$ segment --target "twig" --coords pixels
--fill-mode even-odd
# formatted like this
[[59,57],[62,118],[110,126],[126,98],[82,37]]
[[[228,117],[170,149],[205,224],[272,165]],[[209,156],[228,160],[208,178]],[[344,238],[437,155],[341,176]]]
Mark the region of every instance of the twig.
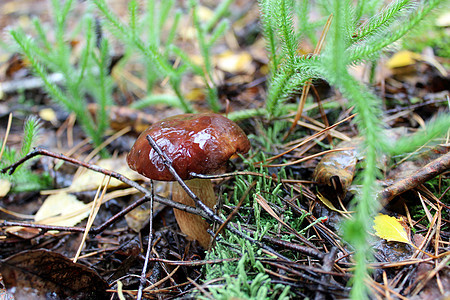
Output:
[[381,191],[379,195],[382,205],[388,204],[394,197],[419,185],[450,169],[450,152],[434,160],[415,172],[407,178],[398,181]]
[[[289,249],[293,251],[317,258],[321,260],[323,259],[325,255],[320,251],[314,248],[297,244],[279,239],[268,235],[264,235],[261,239],[270,243],[278,246],[285,249]],[[251,229],[248,228],[244,229],[250,233],[254,233],[255,231]]]
[[[133,181],[119,173],[105,169],[101,167],[78,160],[74,158],[68,157],[63,154],[58,154],[42,148],[36,147],[35,149],[15,163],[1,170],[0,169],[0,173],[7,173],[10,175],[15,171],[17,167],[33,157],[40,155],[48,156],[65,161],[78,166],[81,166],[99,173],[110,176],[130,186],[135,188],[144,194],[149,198],[151,197],[151,193],[145,188]],[[162,204],[204,217],[205,218],[210,217],[200,209],[182,204],[159,196],[155,194],[154,200]]]
[[[33,77],[31,78],[27,78],[19,80],[14,80],[2,82],[0,86],[0,93],[11,93],[15,92],[19,90],[25,90],[36,89],[45,86],[41,78]],[[58,84],[64,81],[64,76],[60,73],[54,73],[48,75],[48,81],[55,84]]]
[[[11,175],[21,164],[38,155],[42,155],[62,160],[75,165],[84,167],[99,173],[110,176],[142,192],[145,196],[142,200],[148,201],[152,196],[148,190],[121,174],[113,171],[66,156],[63,154],[58,154],[42,148],[36,147],[24,157],[13,164],[5,168],[0,170],[0,173],[7,173]],[[151,137],[147,136],[150,143],[157,153],[161,156],[164,163],[169,170],[179,183],[193,200],[198,203],[198,207],[193,207],[182,204],[169,199],[154,195],[153,200],[165,205],[184,211],[201,216],[208,220],[212,220],[221,224],[225,222],[210,209],[203,204],[199,199],[186,185],[181,179],[172,166],[170,160],[161,150]],[[54,226],[4,220],[0,226],[22,226],[32,228],[39,228],[47,231],[51,230],[79,232],[84,232],[86,228],[74,227]],[[280,254],[270,247],[242,233],[235,227],[228,224],[226,228],[235,234],[247,240],[277,257],[289,261],[289,259]],[[109,223],[101,226],[102,230],[108,226],[116,220],[116,218]],[[94,228],[90,233],[99,228]]]
[[[5,227],[18,226],[41,229],[45,231],[52,231],[50,230],[73,232],[81,232],[81,233],[85,232],[86,228],[77,227],[59,226],[29,223],[25,222],[9,221],[4,220],[0,223],[0,227]],[[148,201],[150,199],[146,196],[139,199],[115,215],[113,216],[100,226],[92,228],[89,231],[90,234],[97,234],[105,230],[109,226],[117,221],[117,220],[125,215],[135,208]]]
[[332,293],[335,291],[348,291],[348,288],[341,286],[340,286],[336,283],[332,283],[328,281],[323,281],[312,276],[313,275],[308,275],[298,271],[285,265],[278,261],[277,262],[265,261],[266,264],[276,267],[295,276],[294,278],[300,282],[299,278],[306,280],[309,284],[322,286],[327,289],[328,293]]
[[[336,247],[332,247],[329,253],[326,254],[323,260],[323,264],[322,268],[324,272],[331,272],[333,268],[335,261],[337,253],[337,249]],[[316,292],[315,300],[324,300],[326,297],[326,289],[321,285],[320,284]],[[325,282],[329,282],[331,277],[329,274],[325,273],[321,275],[321,281]]]
[[[204,214],[206,214],[205,218],[218,223],[222,225],[225,221],[219,217],[196,196],[189,188],[180,177],[177,173],[175,169],[173,168],[171,159],[165,154],[149,134],[146,137],[149,143],[152,147],[158,154],[166,167],[180,185],[185,191],[194,201],[197,207],[203,210]],[[234,234],[238,235],[238,236],[247,240],[270,253],[284,260],[289,261],[289,259],[280,254],[270,247],[252,238],[241,232],[236,228],[229,224],[225,226],[229,230]]]

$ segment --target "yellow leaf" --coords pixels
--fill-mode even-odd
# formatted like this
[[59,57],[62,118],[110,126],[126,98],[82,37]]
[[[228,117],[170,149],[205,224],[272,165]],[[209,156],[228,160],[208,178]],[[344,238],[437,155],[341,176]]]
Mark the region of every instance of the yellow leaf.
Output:
[[396,53],[391,57],[387,63],[387,67],[391,69],[396,68],[405,67],[414,64],[416,60],[417,60],[421,59],[421,55],[410,51],[404,50]]
[[449,27],[450,25],[450,12],[445,12],[444,14],[438,17],[436,21],[436,25],[440,27]]
[[331,210],[337,212],[344,214],[346,214],[350,213],[350,212],[337,209],[331,202],[320,193],[319,192],[316,196],[322,203],[323,204]]
[[400,222],[403,219],[397,219],[397,218],[382,214],[380,214],[374,218],[374,224],[373,228],[374,228],[376,232],[375,234],[379,237],[387,240],[388,241],[394,241],[399,242],[406,243],[411,245],[408,235],[405,229]]
[[206,22],[210,20],[214,15],[214,11],[205,6],[201,5],[200,5],[197,7],[197,11],[198,17],[201,21]]
[[231,51],[225,51],[216,57],[217,65],[220,69],[230,73],[238,73],[251,72],[252,66],[252,56],[248,52],[234,53]]
[[11,186],[11,183],[6,179],[0,179],[0,198],[1,198],[7,195],[7,194],[10,190]]
[[185,95],[185,98],[190,101],[195,101],[206,98],[205,97],[204,90],[200,88],[193,88],[192,90]]
[[57,124],[57,118],[56,114],[54,110],[50,108],[44,108],[39,111],[39,115],[43,120],[51,122],[53,124]]

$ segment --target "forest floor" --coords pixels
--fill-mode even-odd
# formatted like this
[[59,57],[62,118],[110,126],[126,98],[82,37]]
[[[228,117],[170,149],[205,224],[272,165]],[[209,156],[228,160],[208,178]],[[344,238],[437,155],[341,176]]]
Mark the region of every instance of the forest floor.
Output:
[[[45,28],[50,41],[54,40],[50,1],[4,0],[0,4],[0,30],[3,41],[0,46],[0,137],[10,151],[20,152],[24,139],[24,124],[31,115],[39,118],[39,134],[33,145],[46,149],[20,169],[22,175],[14,177],[4,175],[0,180],[0,274],[4,277],[0,289],[0,299],[24,299],[31,294],[44,298],[52,294],[81,299],[133,299],[138,294],[149,238],[152,243],[142,296],[152,299],[192,297],[234,299],[258,296],[321,299],[343,299],[348,297],[353,268],[352,247],[342,237],[342,225],[352,214],[352,200],[360,185],[353,182],[365,157],[356,150],[361,142],[346,99],[326,82],[314,79],[302,118],[289,139],[283,139],[291,124],[301,92],[285,102],[295,108],[282,118],[269,120],[263,113],[241,118],[238,112],[265,108],[269,60],[265,43],[259,28],[259,10],[256,1],[234,1],[229,10],[230,27],[211,49],[212,77],[221,107],[220,112],[233,118],[249,137],[253,150],[223,167],[223,172],[236,174],[212,179],[219,199],[217,214],[254,237],[261,235],[257,244],[249,245],[241,236],[229,238],[234,234],[224,228],[210,251],[205,251],[196,241],[189,241],[179,229],[171,207],[156,201],[151,205],[137,189],[114,179],[107,183],[104,174],[88,171],[70,158],[117,172],[150,190],[150,181],[129,169],[125,157],[139,134],[147,127],[169,116],[184,113],[180,106],[160,103],[140,109],[132,108],[133,103],[148,96],[147,81],[141,78],[144,64],[119,42],[111,42],[109,57],[113,104],[107,108],[109,126],[103,138],[103,150],[94,146],[74,114],[55,102],[33,72],[29,61],[14,47],[7,30],[20,26],[27,33],[34,35],[32,18],[38,18]],[[450,184],[449,132],[407,156],[382,158],[379,163],[381,197],[380,214],[374,218],[370,241],[373,252],[367,284],[373,299],[450,299]],[[380,58],[370,79],[370,63],[351,68],[352,76],[368,84],[383,103],[381,121],[385,126],[388,138],[394,140],[417,131],[438,115],[449,113],[450,59],[436,41],[442,33],[449,35],[449,16],[442,14],[440,21],[427,27],[428,32],[407,37],[408,41],[395,47]],[[75,1],[66,26],[71,57],[75,65],[81,61],[84,44],[78,22],[87,11],[88,1]],[[175,42],[194,62],[201,59],[189,10],[180,0],[182,32],[175,37]],[[209,112],[204,82],[197,74],[183,75],[181,87],[185,98],[197,112]],[[107,3],[117,15],[126,20],[128,14],[127,1],[114,0]],[[155,82],[152,94],[173,96],[166,77]],[[162,198],[171,198],[171,183],[155,182],[152,191]],[[201,1],[199,16],[207,21],[213,14],[214,1]],[[313,53],[315,45],[306,38],[298,54]],[[99,104],[88,103],[86,115],[98,115]],[[139,201],[139,206],[124,216],[122,209]],[[170,28],[163,27],[161,39],[168,36]],[[317,18],[319,13],[312,10],[311,19]],[[97,35],[110,35],[106,28]],[[100,226],[112,218],[106,227]],[[86,227],[91,232],[83,236]]]

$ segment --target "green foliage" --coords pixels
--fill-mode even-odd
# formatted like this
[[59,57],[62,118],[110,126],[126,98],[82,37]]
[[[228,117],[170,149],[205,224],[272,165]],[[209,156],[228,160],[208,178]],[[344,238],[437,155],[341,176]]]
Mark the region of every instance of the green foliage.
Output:
[[[211,279],[219,278],[223,276],[224,281],[223,285],[214,286],[209,289],[215,299],[229,299],[233,298],[242,299],[288,299],[289,290],[289,286],[285,286],[280,284],[272,284],[272,289],[270,290],[270,279],[268,275],[264,274],[264,269],[261,263],[256,259],[255,254],[261,255],[261,253],[255,253],[247,240],[242,247],[246,251],[237,263],[228,264],[226,273],[219,274],[221,268],[216,268],[215,272],[211,270],[206,271],[211,275]],[[211,252],[211,256],[220,256],[219,252],[226,253],[227,251],[219,246],[214,249],[215,254]],[[209,269],[214,269],[214,266],[210,266]]]
[[[353,7],[351,1],[342,1],[338,4],[333,1],[318,1],[318,6],[322,8],[323,12],[334,16],[332,24],[339,24],[340,28],[333,25],[336,30],[331,29],[323,54],[315,58],[303,57],[298,54],[298,46],[302,37],[313,37],[318,24],[310,25],[307,12],[312,4],[303,2],[293,7],[291,0],[259,0],[263,33],[267,41],[267,46],[269,53],[271,74],[266,105],[267,112],[270,117],[281,115],[279,111],[282,103],[300,90],[307,80],[311,78],[321,78],[328,80],[336,74],[340,74],[336,68],[346,68],[359,62],[378,58],[382,50],[403,36],[442,1],[437,0],[421,2],[418,6],[407,0],[398,0],[392,2],[378,13],[372,16],[365,22],[360,25],[359,17],[364,16],[378,8],[382,1],[358,1],[357,8]],[[294,31],[293,20],[297,16],[300,33]],[[317,23],[323,26],[324,21]],[[294,8],[297,13],[293,15]]]
[[210,106],[213,111],[218,112],[220,108],[220,104],[218,100],[217,89],[213,86],[211,86],[212,78],[213,78],[211,61],[210,46],[207,42],[205,37],[206,31],[200,23],[198,14],[197,10],[198,6],[198,0],[191,0],[190,3],[192,10],[194,26],[195,26],[197,33],[197,37],[199,44],[200,50],[203,60],[205,72],[204,72],[202,77],[204,81],[207,90],[208,96],[207,98]]
[[[227,0],[218,5],[211,19],[203,25],[198,16],[198,1],[194,0],[189,2],[192,13],[193,24],[197,34],[197,39],[201,55],[203,60],[202,64],[194,63],[185,52],[174,44],[178,29],[181,12],[176,11],[167,37],[165,41],[161,36],[163,28],[169,21],[175,1],[165,1],[147,0],[144,8],[142,9],[143,13],[139,14],[140,8],[137,1],[130,1],[129,6],[129,21],[126,25],[109,8],[104,0],[92,0],[103,17],[103,23],[127,48],[130,53],[139,53],[143,58],[146,69],[147,90],[148,94],[145,101],[141,101],[135,106],[139,107],[155,104],[154,100],[147,99],[158,99],[167,105],[180,107],[186,112],[194,112],[191,104],[185,99],[181,90],[182,77],[189,71],[202,77],[205,87],[208,104],[212,110],[217,112],[221,109],[215,84],[213,78],[213,71],[210,51],[215,42],[225,33],[229,26],[228,20],[219,21],[227,12],[232,0]],[[150,94],[156,83],[167,77],[171,87],[179,102],[174,104],[173,97],[166,98]],[[182,64],[178,67],[169,61],[175,58],[181,59]]]
[[392,156],[414,151],[416,149],[425,144],[429,141],[435,138],[443,135],[450,127],[450,115],[447,113],[442,113],[432,120],[427,124],[426,129],[422,129],[417,132],[412,136],[408,138],[405,137],[400,139],[395,143],[391,145],[387,145],[386,151]]
[[259,1],[261,9],[261,16],[263,33],[268,42],[267,47],[269,51],[271,77],[270,77],[268,93],[266,101],[266,109],[269,117],[275,117],[281,115],[280,107],[282,102],[301,89],[302,85],[310,78],[315,77],[319,77],[315,69],[315,59],[297,56],[298,38],[294,31],[293,4],[290,0],[263,0]]
[[[205,265],[205,281],[214,280],[214,284],[208,285],[209,290],[213,295],[215,299],[229,299],[234,297],[244,299],[287,299],[293,295],[290,291],[289,287],[273,283],[265,270],[266,267],[261,259],[270,258],[267,254],[255,245],[235,235],[230,235],[223,232],[219,235],[215,247],[208,252],[206,259],[228,259],[233,258],[237,260]],[[259,240],[268,233],[274,235],[280,228],[279,222],[265,211],[256,200],[258,195],[265,199],[272,208],[278,214],[297,232],[302,232],[307,226],[303,221],[307,215],[296,215],[286,207],[282,200],[290,196],[281,183],[274,182],[271,176],[238,175],[231,185],[233,192],[231,196],[226,195],[222,197],[227,205],[236,206],[253,182],[255,189],[248,193],[237,216],[232,220],[237,226],[240,231],[247,232],[252,238]],[[266,166],[256,168],[253,164],[257,161],[265,161],[264,153],[273,149],[274,145],[281,144],[281,139],[289,123],[280,121],[269,127],[262,127],[263,133],[259,135],[250,135],[254,149],[261,149],[249,154],[250,159],[245,161],[249,171],[267,175],[271,174]],[[276,177],[280,179],[286,179],[287,175],[284,169],[280,169]],[[280,238],[288,241],[293,237],[289,234],[280,236]],[[253,220],[250,222],[244,222],[249,219]],[[291,258],[296,259],[295,255]]]
[[[448,1],[439,5],[436,9],[426,16],[423,22],[408,33],[401,41],[402,47],[418,53],[422,52],[427,47],[431,47],[435,52],[438,57],[446,58],[450,58],[450,47],[448,46],[450,43],[450,37],[447,31],[447,28],[443,26],[437,26],[437,21],[441,14],[450,9],[450,4]],[[444,62],[444,66],[448,66],[448,63]]]
[[[73,32],[68,32],[67,23],[71,17],[71,10],[74,4],[74,0],[64,1],[51,0],[54,34],[54,40],[49,39],[46,30],[38,19],[33,20],[36,37],[32,39],[20,29],[15,29],[10,32],[20,50],[29,60],[34,72],[42,79],[44,87],[53,100],[69,112],[74,112],[83,129],[97,147],[102,143],[105,132],[109,127],[107,108],[112,104],[113,81],[109,73],[110,61],[110,43],[106,36],[101,33],[103,24],[126,46],[125,60],[137,52],[141,54],[145,68],[148,96],[134,105],[139,108],[159,103],[179,107],[186,112],[193,112],[191,105],[184,97],[181,90],[182,76],[190,70],[204,79],[208,103],[213,111],[219,111],[221,107],[218,99],[217,90],[213,79],[210,50],[213,45],[228,29],[229,23],[225,20],[219,21],[227,12],[232,0],[221,2],[210,21],[204,24],[197,17],[197,1],[191,1],[191,8],[199,45],[203,59],[203,65],[194,64],[184,52],[173,44],[177,34],[181,11],[174,11],[175,0],[165,1],[148,0],[142,10],[137,0],[129,1],[128,7],[129,19],[126,25],[109,8],[104,0],[92,0],[93,5],[88,5],[88,11]],[[80,32],[83,39],[79,41],[84,47],[78,61],[73,63],[73,53],[69,42],[72,36]],[[169,95],[153,95],[152,90],[156,83],[167,77],[175,96]],[[94,117],[87,113],[88,98],[98,104]],[[175,54],[183,63],[178,67],[174,66],[170,61]],[[57,85],[49,74],[60,74],[63,80]],[[171,25],[167,39],[161,37],[164,26]],[[101,19],[93,17],[95,7],[102,15]]]
[[[84,49],[81,55],[79,64],[72,62],[70,40],[66,24],[69,17],[73,1],[66,1],[62,4],[54,0],[52,4],[53,12],[53,24],[55,31],[55,38],[53,42],[48,40],[45,30],[39,20],[35,19],[33,23],[38,36],[34,39],[28,36],[20,29],[10,30],[11,35],[17,44],[20,50],[29,60],[34,72],[39,76],[44,83],[44,87],[53,100],[69,112],[74,112],[83,129],[92,140],[96,146],[101,144],[106,130],[109,126],[109,120],[106,112],[108,107],[111,103],[112,81],[108,70],[110,61],[108,41],[105,37],[94,46],[94,21],[91,14],[87,14],[80,23],[85,37],[84,44]],[[98,109],[94,117],[87,113],[87,96],[92,98],[98,105]],[[61,74],[63,81],[58,85],[50,78],[50,74]]]
[[[394,20],[402,14],[404,10],[408,9],[408,5],[412,5],[409,0],[403,0],[401,1],[393,1],[388,5],[378,14],[374,16],[368,20],[359,27],[357,31],[352,37],[355,40],[361,40],[370,35],[380,33],[387,29],[389,25],[391,25]],[[360,4],[364,1],[359,1]]]
[[[45,173],[43,174],[36,174],[31,171],[30,166],[33,160],[30,160],[18,167],[13,175],[0,174],[0,178],[4,178],[11,182],[13,191],[16,192],[39,190],[43,188],[49,187],[51,183],[51,179],[49,175]],[[36,143],[39,138],[39,136],[41,125],[37,117],[31,116],[24,121],[24,129],[22,145],[19,152],[12,148],[6,146],[0,164],[0,169],[4,168],[12,164],[30,152],[32,148]],[[0,141],[1,145],[4,141]]]
[[[345,51],[351,63],[353,61],[370,60],[376,58],[383,49],[398,40],[402,37],[415,26],[434,8],[442,1],[440,0],[431,0],[422,2],[414,9],[410,10],[404,10],[405,13],[391,13],[391,18],[395,19],[391,22],[383,21],[383,19],[388,17],[384,13],[377,17],[381,19],[379,22],[375,21],[371,22],[377,24],[380,26],[391,23],[386,29],[378,32],[376,25],[370,32],[367,33],[365,38],[352,45]],[[400,9],[404,7],[401,6],[395,6]],[[393,7],[396,5],[390,5]]]
[[[358,114],[356,122],[360,135],[365,136],[364,147],[365,159],[363,163],[363,170],[358,179],[362,186],[361,193],[355,197],[354,204],[356,210],[353,219],[345,225],[345,237],[355,249],[354,259],[357,262],[351,295],[353,299],[363,299],[367,297],[367,288],[363,282],[367,272],[367,262],[370,258],[370,251],[367,233],[371,228],[370,220],[376,209],[375,201],[377,188],[375,182],[380,175],[376,167],[377,157],[383,152],[397,153],[408,151],[445,132],[450,126],[450,116],[442,115],[427,127],[427,132],[418,133],[412,142],[410,137],[407,141],[400,140],[395,146],[382,144],[381,125],[379,121],[381,113],[381,101],[364,85],[359,82],[349,74],[348,67],[363,61],[372,61],[378,57],[384,49],[402,37],[416,25],[434,8],[442,1],[423,1],[418,3],[406,0],[393,1],[383,9],[378,9],[383,1],[359,0],[355,7],[352,0],[317,1],[317,5],[325,15],[333,14],[332,24],[322,54],[312,58],[298,55],[297,46],[301,44],[299,38],[313,36],[307,30],[314,30],[315,26],[308,26],[308,11],[312,4],[305,1],[293,7],[291,0],[260,0],[260,5],[263,31],[266,38],[271,60],[271,76],[267,93],[266,110],[270,118],[282,115],[283,102],[299,92],[306,81],[316,78],[322,78],[337,88],[348,100]],[[296,34],[293,30],[293,8],[296,8],[299,27],[303,32]],[[362,18],[367,18],[367,22],[362,22]]]

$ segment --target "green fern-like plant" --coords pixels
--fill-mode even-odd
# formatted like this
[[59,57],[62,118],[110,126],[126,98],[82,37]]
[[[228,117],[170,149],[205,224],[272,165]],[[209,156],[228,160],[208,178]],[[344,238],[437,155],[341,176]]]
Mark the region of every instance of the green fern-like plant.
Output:
[[[289,286],[274,283],[266,273],[261,258],[266,257],[263,251],[253,244],[237,236],[224,233],[219,236],[215,247],[208,252],[207,259],[240,259],[238,260],[216,264],[205,265],[204,273],[206,283],[210,280],[217,281],[217,278],[224,278],[219,283],[208,287],[215,299],[228,299],[232,298],[253,299],[289,299],[291,295]],[[283,205],[280,200],[285,195],[281,184],[274,183],[269,177],[238,176],[233,184],[234,190],[232,197],[224,196],[226,203],[233,206],[238,204],[242,195],[247,194],[242,206],[251,208],[238,213],[245,218],[251,218],[255,220],[250,227],[255,231],[251,234],[254,239],[259,240],[270,231],[275,231],[279,224],[273,217],[268,216],[261,208],[255,198],[256,194],[263,195],[266,200],[280,207]],[[250,138],[267,150],[281,137],[281,129],[285,128],[281,122],[268,130],[264,136],[251,136]],[[255,168],[252,163],[264,159],[264,152],[257,151],[247,163],[251,171],[257,171],[262,174],[270,174],[266,167]],[[247,226],[236,217],[234,221],[240,231],[246,232]],[[248,190],[250,181],[255,183],[254,192],[244,193]],[[282,170],[278,173],[278,178],[286,178],[286,172]],[[299,232],[303,228],[300,221],[297,228]],[[230,251],[231,247],[235,251]]]
[[[444,133],[450,127],[450,118],[448,114],[443,114],[428,126],[427,132],[418,133],[414,138],[409,138],[408,142],[400,141],[394,145],[383,144],[381,125],[379,120],[381,113],[381,101],[371,92],[369,87],[354,79],[348,71],[348,67],[364,61],[374,61],[381,55],[383,50],[399,39],[422,20],[430,11],[442,2],[438,0],[416,2],[404,0],[393,1],[378,13],[373,14],[383,2],[379,1],[359,0],[355,7],[352,0],[316,1],[323,14],[334,14],[332,25],[322,54],[312,58],[298,56],[296,48],[299,43],[298,37],[308,37],[308,33],[297,34],[293,31],[292,12],[285,11],[293,9],[291,0],[262,0],[258,2],[261,8],[262,28],[267,41],[271,63],[271,76],[267,94],[266,109],[269,117],[278,116],[282,110],[283,101],[299,91],[309,78],[321,78],[333,85],[345,96],[358,114],[356,122],[361,136],[365,137],[363,170],[358,179],[362,186],[361,193],[355,197],[354,204],[356,211],[352,220],[345,225],[345,236],[355,249],[356,268],[351,295],[353,299],[363,299],[367,297],[367,288],[363,282],[367,272],[367,261],[371,259],[367,233],[371,228],[370,220],[377,208],[375,199],[377,190],[376,179],[380,177],[376,167],[377,158],[382,152],[391,154],[409,151],[440,134]],[[302,29],[311,28],[305,25],[308,20],[299,20]],[[295,15],[306,19],[308,14],[301,11]],[[308,4],[304,2],[301,7],[308,8]],[[368,21],[363,22],[362,17]]]
[[[11,30],[10,33],[22,53],[27,57],[35,74],[42,79],[45,89],[54,101],[69,112],[74,112],[83,129],[92,140],[95,146],[99,146],[103,141],[104,134],[109,125],[109,120],[106,108],[111,105],[112,81],[108,70],[110,62],[108,41],[105,37],[95,46],[94,22],[91,14],[89,14],[83,18],[84,41],[85,47],[81,54],[80,60],[78,64],[71,62],[71,48],[69,44],[66,24],[69,17],[73,0],[62,2],[54,0],[51,2],[53,11],[52,13],[55,32],[55,38],[53,42],[49,40],[41,23],[38,19],[32,20],[37,34],[36,38],[28,37],[21,28]],[[89,96],[99,105],[94,118],[87,111],[87,96]],[[51,80],[49,73],[61,74],[62,83],[57,84]]]
[[[0,174],[0,178],[8,180],[11,183],[13,192],[20,192],[38,190],[49,187],[51,184],[51,178],[47,173],[39,174],[33,173],[30,169],[30,165],[33,163],[31,159],[17,168],[14,174],[10,175],[4,174]],[[30,116],[25,120],[24,125],[23,141],[20,149],[16,149],[6,146],[4,150],[3,155],[0,161],[0,169],[9,166],[30,152],[33,147],[37,142],[40,136],[41,124],[36,116]],[[4,141],[0,141],[1,145]]]
[[[213,78],[213,73],[210,50],[219,37],[223,35],[229,26],[229,21],[219,19],[226,14],[228,8],[232,1],[227,0],[218,5],[213,15],[209,21],[204,23],[200,22],[198,15],[198,0],[190,0],[189,5],[192,13],[193,25],[197,32],[197,39],[201,55],[203,59],[203,64],[194,63],[182,49],[176,46],[174,42],[177,31],[181,13],[176,11],[167,39],[161,39],[162,26],[167,23],[175,1],[165,1],[147,0],[142,17],[138,14],[138,1],[134,0],[129,2],[129,20],[128,24],[123,23],[109,8],[104,0],[92,0],[94,4],[104,18],[103,22],[114,35],[134,53],[140,53],[144,59],[146,68],[148,96],[133,105],[140,107],[157,103],[163,103],[180,107],[186,112],[194,112],[190,103],[185,99],[181,90],[181,82],[184,75],[189,71],[201,77],[205,83],[207,101],[211,109],[216,112],[221,109],[215,84]],[[173,97],[161,97],[150,94],[155,83],[167,77],[170,85],[178,100],[178,104],[173,102]],[[178,67],[169,62],[174,56],[181,59],[182,64]],[[166,102],[167,98],[171,101]]]

